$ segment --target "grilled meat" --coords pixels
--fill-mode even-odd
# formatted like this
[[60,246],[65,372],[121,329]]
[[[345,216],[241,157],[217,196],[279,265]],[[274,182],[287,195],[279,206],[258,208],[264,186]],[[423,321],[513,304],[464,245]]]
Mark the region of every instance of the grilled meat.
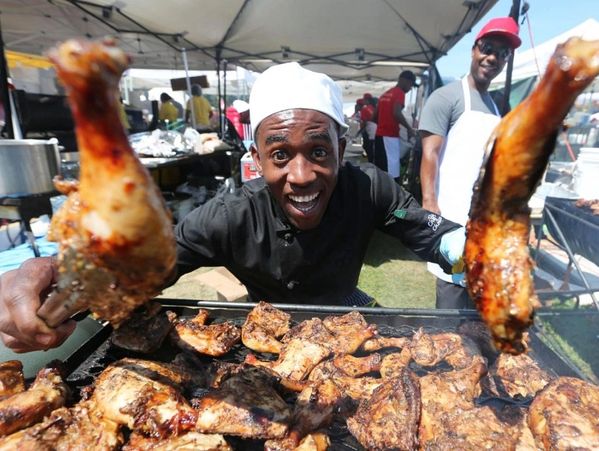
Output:
[[292,451],[303,445],[305,450],[308,446],[307,442],[301,443],[310,433],[320,428],[328,425],[332,420],[335,407],[341,398],[341,394],[337,386],[331,381],[325,381],[308,387],[300,393],[295,404],[291,422],[290,430],[285,438],[276,440],[270,440],[265,443],[265,450],[270,451]]
[[488,377],[489,391],[496,396],[522,397],[527,398],[532,397],[539,391],[545,387],[554,377],[539,367],[539,366],[532,358],[525,354],[515,356],[503,353],[497,359],[490,369]]
[[56,183],[57,190],[70,195],[62,208],[52,218],[49,238],[59,243],[59,272],[57,286],[37,313],[51,326],[56,326],[76,311],[88,308],[99,317],[117,325],[123,322],[135,308],[159,294],[174,269],[176,254],[171,216],[161,195],[150,174],[142,165],[131,148],[119,118],[118,82],[129,61],[128,57],[109,42],[93,42],[72,40],[66,42],[51,53],[50,57],[67,92],[76,127],[81,169],[79,183]]
[[498,350],[520,355],[527,348],[522,335],[532,323],[534,307],[538,304],[532,277],[532,262],[528,249],[530,225],[530,212],[528,201],[543,174],[554,145],[558,128],[576,98],[599,73],[599,41],[588,41],[572,38],[557,48],[547,67],[546,72],[534,91],[502,120],[491,137],[492,147],[488,154],[475,189],[469,216],[465,249],[466,278],[468,290],[483,319],[490,329]]
[[546,450],[572,450],[587,451],[599,449],[599,387],[575,378],[567,377],[560,377],[547,385],[534,399],[529,409],[528,421],[538,446]]
[[207,311],[200,311],[196,318],[189,320],[181,318],[177,320],[171,333],[172,340],[183,349],[188,349],[206,355],[217,357],[221,356],[229,352],[234,345],[240,341],[241,333],[239,328],[230,322],[226,322],[218,324],[205,325]]
[[391,449],[408,451],[415,449],[418,442],[417,434],[421,407],[420,394],[418,379],[414,373],[408,369],[404,369],[399,377],[388,379],[374,391],[371,398],[362,400],[355,414],[347,420],[348,429],[366,449],[374,451]]
[[318,432],[307,435],[293,451],[326,451],[330,449],[331,443],[330,439],[325,433],[321,432]]
[[317,364],[330,355],[333,336],[324,326],[322,321],[316,317],[312,319],[304,321],[290,330],[282,339],[283,345],[278,359],[273,362],[261,361],[251,354],[247,356],[245,362],[252,365],[263,366],[271,369],[284,378],[296,381],[301,381],[308,375]]
[[497,450],[515,450],[518,443],[524,443],[521,439],[523,424],[521,411],[514,409],[503,411],[486,406],[482,407],[475,406],[474,399],[479,393],[479,381],[486,369],[483,358],[475,358],[471,367],[443,373],[431,373],[420,378],[422,405],[422,411],[419,429],[420,449],[431,450],[466,450],[477,451],[482,449]]
[[203,396],[192,401],[197,413],[197,421],[194,428],[200,432],[235,435],[247,438],[283,438],[287,432],[291,414],[289,407],[272,386],[277,381],[268,373],[260,368],[247,366],[234,375],[222,382],[219,389],[208,392]]
[[86,451],[90,450],[107,451],[119,449],[124,442],[120,425],[110,420],[106,419],[91,401],[84,401],[70,408],[63,407],[54,411],[43,422],[0,439],[0,451],[22,450],[31,451]]
[[0,400],[4,399],[13,395],[25,391],[25,384],[23,372],[23,366],[21,362],[17,360],[10,360],[0,364]]
[[104,417],[121,425],[125,425],[130,429],[155,437],[165,437],[179,434],[184,431],[193,429],[197,415],[178,390],[185,377],[180,375],[175,367],[164,364],[134,359],[124,359],[112,364],[99,375],[91,398]]
[[382,359],[380,354],[375,353],[362,357],[356,357],[346,354],[336,355],[332,360],[332,364],[348,376],[355,377],[363,376],[368,373],[381,370],[380,369]]
[[414,335],[408,347],[412,358],[419,365],[425,367],[432,367],[437,365],[444,360],[455,369],[462,369],[470,366],[474,358],[481,355],[476,345],[468,338],[452,333],[427,334],[421,329],[414,334]]
[[111,339],[114,345],[127,350],[147,354],[154,352],[158,349],[172,328],[172,320],[174,320],[174,314],[169,315],[165,312],[161,312],[162,306],[156,302],[151,302],[137,309],[131,317],[116,330],[112,334]]
[[58,370],[54,368],[45,368],[39,371],[31,387],[27,390],[13,395],[1,401],[0,402],[0,436],[11,434],[16,431],[26,428],[40,421],[47,415],[54,410],[63,406],[66,402],[69,391]]
[[392,337],[376,336],[363,342],[360,348],[363,351],[368,352],[372,352],[377,351],[388,348],[397,348],[401,349],[410,343],[410,338],[406,337]]
[[382,360],[381,365],[379,370],[381,375],[384,379],[395,377],[398,377],[403,370],[410,362],[412,357],[409,347],[405,347],[402,351],[385,355]]
[[345,315],[329,316],[323,320],[324,327],[333,335],[332,347],[332,351],[339,354],[351,354],[357,351],[360,346],[367,340],[373,337],[376,333],[376,326],[372,324],[368,324],[360,313],[355,310]]
[[280,353],[282,344],[277,340],[289,331],[290,323],[290,314],[277,309],[265,302],[261,302],[250,311],[242,328],[241,337],[243,344],[248,348],[258,352]]
[[178,436],[175,436],[164,439],[159,439],[147,437],[140,434],[132,434],[127,444],[123,447],[123,451],[234,451],[221,434],[207,434],[191,431]]

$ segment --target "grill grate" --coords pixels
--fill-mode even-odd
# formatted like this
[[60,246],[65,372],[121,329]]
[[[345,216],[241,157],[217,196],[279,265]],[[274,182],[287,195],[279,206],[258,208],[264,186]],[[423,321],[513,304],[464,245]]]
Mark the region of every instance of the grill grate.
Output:
[[[73,390],[74,397],[78,400],[82,389],[92,384],[95,379],[109,364],[126,357],[149,359],[161,362],[170,362],[177,353],[184,352],[169,343],[168,338],[157,352],[149,356],[122,350],[112,345],[108,337],[110,329],[97,338],[97,343],[87,343],[87,348],[95,346],[93,352],[78,356],[72,356],[71,363],[75,367],[66,380]],[[455,332],[460,323],[473,320],[472,315],[402,315],[368,314],[368,310],[362,310],[367,322],[376,324],[380,334],[385,336],[410,337],[421,327],[427,333]],[[348,431],[344,420],[337,414],[335,420],[329,427],[327,431],[331,440],[331,451],[346,451],[363,449]],[[556,359],[547,361],[546,357],[556,358],[537,338],[529,355],[537,360],[541,367],[555,375],[573,375],[565,365],[555,368]],[[243,324],[252,304],[242,309],[234,308],[211,309],[210,314],[210,323],[230,321],[239,326]],[[264,440],[245,440],[228,436],[227,440],[235,449],[252,451],[264,449]],[[226,362],[241,363],[251,351],[240,343],[227,354],[217,360]],[[303,311],[289,312],[294,320],[294,324],[309,318],[318,317],[322,318],[335,313],[330,311],[323,311],[304,309]],[[479,403],[488,405],[493,404],[499,407],[508,404],[527,406],[531,400],[517,400],[498,398],[480,398]],[[185,307],[168,305],[164,308],[173,311],[180,317],[192,317],[196,315],[198,307]],[[207,364],[215,359],[208,357],[200,357],[197,361]],[[275,355],[263,354],[258,357],[264,359],[275,359]],[[422,369],[414,365],[415,372],[422,374]],[[437,368],[442,371],[449,368],[442,365]],[[341,315],[352,309],[336,312]],[[489,361],[491,356],[485,356]]]

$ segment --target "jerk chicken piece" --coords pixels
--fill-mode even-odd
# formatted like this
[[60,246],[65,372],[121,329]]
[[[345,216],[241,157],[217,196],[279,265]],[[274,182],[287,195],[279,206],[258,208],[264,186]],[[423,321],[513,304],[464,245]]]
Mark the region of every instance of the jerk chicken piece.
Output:
[[117,329],[113,333],[111,337],[112,343],[117,347],[131,351],[146,354],[152,353],[158,349],[172,328],[172,322],[177,316],[171,313],[170,317],[166,312],[161,312],[162,306],[156,302],[150,302],[135,311],[131,317]]
[[10,360],[0,364],[0,400],[4,399],[13,395],[25,391],[25,382],[23,372],[23,364],[18,360]]
[[307,435],[293,451],[325,451],[330,450],[331,442],[328,436],[323,432],[318,432]]
[[374,451],[391,449],[408,451],[415,449],[418,442],[417,436],[421,405],[418,379],[414,373],[408,369],[404,369],[399,377],[386,380],[382,385],[375,390],[371,398],[363,400],[360,404],[355,414],[347,420],[348,429],[366,449]]
[[[265,444],[265,451],[291,451],[303,447],[300,449],[310,449],[308,442],[302,442],[310,433],[320,428],[328,425],[332,420],[335,407],[341,398],[341,394],[337,386],[332,381],[328,380],[308,387],[301,392],[298,397],[294,406],[290,429],[286,437],[282,439],[268,440]],[[314,446],[317,446],[315,438],[313,438]]]
[[123,451],[234,451],[221,434],[205,434],[193,431],[190,431],[178,436],[169,437],[164,439],[159,439],[147,437],[140,434],[132,434],[127,444],[123,447]]
[[587,451],[599,449],[599,387],[578,379],[569,377],[560,377],[547,385],[534,399],[530,407],[528,420],[537,444],[544,450],[572,450]]
[[353,354],[367,340],[374,336],[377,330],[375,324],[368,324],[360,313],[356,311],[351,312],[340,316],[328,316],[323,321],[324,326],[333,336],[332,351],[339,354]]
[[197,412],[197,421],[194,428],[200,432],[235,435],[247,438],[264,438],[268,439],[284,437],[287,432],[291,414],[288,406],[275,390],[273,386],[277,381],[272,375],[263,369],[245,365],[243,369],[221,383],[220,388],[209,392],[192,402]]
[[377,351],[388,348],[397,348],[402,349],[410,343],[410,338],[406,337],[392,337],[378,336],[378,335],[363,342],[360,348],[362,351],[369,352]]
[[182,349],[188,349],[206,355],[217,357],[221,356],[229,352],[234,345],[240,341],[241,333],[239,328],[232,323],[227,322],[209,325],[205,325],[208,313],[205,309],[200,309],[200,311],[195,317],[190,320],[182,318],[177,320],[171,333],[172,340]]
[[179,392],[180,385],[188,377],[180,374],[177,367],[159,363],[135,359],[123,359],[112,364],[101,373],[96,380],[93,394],[91,398],[104,417],[135,431],[155,437],[166,437],[179,434],[185,431],[193,429],[197,414]]
[[479,348],[468,338],[455,333],[449,333],[429,334],[425,333],[423,329],[419,329],[414,335],[408,347],[410,351],[411,358],[419,365],[425,367],[433,367],[444,361],[448,363],[453,369],[461,369],[471,366],[474,358],[480,356]]
[[516,356],[503,353],[497,359],[490,369],[488,377],[488,389],[493,395],[501,397],[505,396],[529,398],[533,396],[547,385],[554,377],[540,368],[536,361],[526,354],[521,354]]
[[241,338],[244,345],[254,351],[259,352],[280,353],[282,345],[278,339],[289,331],[291,318],[289,314],[280,310],[265,302],[261,302],[248,314],[241,331]]
[[522,410],[511,406],[505,410],[494,409],[489,406],[477,407],[473,400],[479,393],[479,381],[486,369],[483,357],[473,359],[472,367],[441,373],[431,373],[420,378],[422,409],[419,429],[420,449],[451,451],[455,450],[476,451],[483,449],[500,451],[515,450],[517,445],[524,449],[522,439],[524,426]]
[[1,401],[0,402],[0,436],[11,434],[16,431],[26,428],[40,421],[51,412],[56,409],[63,406],[66,402],[69,391],[57,368],[45,368],[39,371],[31,387],[27,390],[13,395]]
[[98,450],[107,451],[119,449],[124,442],[120,425],[110,420],[106,419],[92,401],[83,401],[70,408],[63,407],[54,411],[44,421],[29,428],[22,430],[0,440],[0,451],[26,450],[31,451],[49,451],[60,450],[79,451]]
[[518,355],[527,349],[522,334],[532,324],[534,307],[538,304],[532,277],[532,262],[528,249],[530,225],[530,211],[528,201],[544,172],[550,155],[553,150],[558,129],[576,97],[589,85],[599,72],[599,41],[584,41],[574,37],[557,48],[547,67],[546,72],[534,91],[502,120],[491,137],[491,145],[474,192],[469,217],[465,250],[466,277],[468,290],[483,319],[490,329],[498,350]]
[[375,353],[362,357],[356,357],[346,354],[337,355],[330,359],[321,362],[309,373],[308,380],[313,381],[320,381],[339,376],[359,377],[371,372],[379,371],[382,359],[380,354]]
[[247,364],[267,367],[286,379],[301,381],[309,374],[316,365],[331,354],[331,344],[334,338],[320,319],[315,318],[301,322],[290,330],[282,339],[283,345],[279,358],[275,362],[260,361],[253,355],[248,355],[245,360]]
[[65,86],[76,126],[81,169],[79,182],[58,182],[55,187],[69,197],[59,212],[53,216],[49,238],[59,243],[58,272],[57,286],[37,313],[51,326],[56,326],[77,311],[88,308],[99,317],[117,325],[124,321],[135,308],[159,294],[174,269],[176,254],[171,216],[158,188],[131,148],[119,117],[118,82],[129,61],[127,56],[110,42],[92,42],[80,40],[69,40],[50,53],[59,78]]

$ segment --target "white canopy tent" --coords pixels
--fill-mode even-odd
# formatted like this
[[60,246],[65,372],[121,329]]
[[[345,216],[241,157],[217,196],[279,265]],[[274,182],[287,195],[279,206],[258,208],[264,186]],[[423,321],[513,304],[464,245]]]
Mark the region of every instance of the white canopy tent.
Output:
[[298,61],[312,69],[324,72],[337,79],[394,81],[401,70],[410,69],[420,73],[446,53],[498,0],[367,0],[203,0],[179,0],[164,2],[148,0],[0,0],[0,7],[5,45],[7,49],[42,55],[54,43],[76,36],[99,37],[113,34],[122,47],[134,56],[133,67],[183,69],[180,49],[186,49],[190,69],[199,70],[223,69],[225,62],[260,72],[272,64],[288,61]]

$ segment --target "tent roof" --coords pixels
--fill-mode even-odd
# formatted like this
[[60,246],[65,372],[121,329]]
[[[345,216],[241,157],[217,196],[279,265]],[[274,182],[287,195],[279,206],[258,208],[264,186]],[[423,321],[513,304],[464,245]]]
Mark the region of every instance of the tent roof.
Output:
[[[585,21],[569,30],[550,39],[535,47],[522,52],[517,52],[514,57],[512,80],[515,81],[537,76],[544,72],[550,58],[553,54],[557,45],[562,43],[571,37],[579,37],[588,40],[594,40],[599,39],[599,21],[591,18]],[[506,68],[493,80],[493,86],[504,85],[506,77]]]
[[400,70],[409,69],[419,73],[443,55],[469,31],[498,0],[300,0],[222,0],[206,1],[188,0],[166,1],[138,0],[51,0],[2,0],[1,15],[5,46],[11,50],[41,54],[54,43],[76,36],[100,37],[108,34],[115,35],[120,45],[134,56],[133,66],[143,68],[183,68],[179,48],[186,47],[190,69],[201,70],[215,69],[217,57],[250,70],[261,71],[273,64],[297,59],[309,68],[327,73],[336,79],[395,80]]

